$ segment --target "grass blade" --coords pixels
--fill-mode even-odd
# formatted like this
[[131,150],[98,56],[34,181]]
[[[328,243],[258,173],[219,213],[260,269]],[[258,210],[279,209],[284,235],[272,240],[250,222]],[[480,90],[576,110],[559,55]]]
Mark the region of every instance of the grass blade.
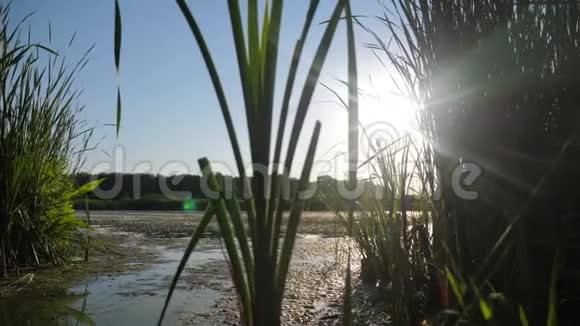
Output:
[[230,198],[226,200],[226,205],[232,219],[232,223],[234,228],[236,237],[241,250],[243,260],[247,275],[248,281],[250,285],[250,295],[253,299],[254,295],[254,262],[252,254],[249,247],[250,240],[247,236],[241,215],[241,210],[237,201],[235,198]]
[[346,326],[350,326],[353,322],[352,309],[352,297],[351,293],[352,289],[351,280],[351,252],[350,247],[348,253],[347,266],[345,280],[345,285],[343,297],[343,312],[342,325]]
[[[214,87],[220,106],[232,148],[238,172],[243,181],[246,193],[250,194],[250,188],[246,173],[244,164],[238,140],[233,123],[223,87],[214,62],[206,42],[200,29],[187,4],[184,0],[176,0],[179,7],[187,22],[198,45]],[[247,201],[248,209],[248,216],[250,228],[250,235],[255,234],[255,228],[253,202],[250,200]]]
[[[118,0],[115,0],[115,10],[114,33],[114,46],[115,66],[118,75],[120,66],[120,59],[122,39],[122,23],[119,3]],[[117,91],[117,96],[116,119],[116,133],[118,138],[120,129],[121,117],[121,111],[122,109],[121,104],[121,100],[120,89],[118,86]]]
[[268,142],[264,144],[268,149],[266,160],[270,159],[269,155],[271,132],[273,105],[275,93],[277,65],[280,30],[284,0],[276,0],[278,1],[273,1],[271,14],[268,20],[267,28],[266,32],[269,34],[265,38],[266,45],[264,44],[266,50],[264,54],[264,61],[265,59],[263,78],[263,93],[262,104],[264,108],[263,116],[261,116],[267,129],[262,132],[268,136]]
[[115,65],[117,72],[119,72],[120,64],[120,58],[122,39],[122,23],[119,3],[118,0],[115,0],[115,10],[114,33],[114,47]]
[[550,284],[548,300],[548,313],[546,325],[549,326],[558,326],[558,289],[557,289],[560,266],[559,251],[558,251],[555,256],[552,268]]
[[249,47],[248,45],[249,53],[249,79],[250,83],[249,88],[251,92],[252,103],[257,104],[261,92],[260,90],[261,70],[262,54],[260,50],[260,38],[258,24],[259,26],[258,11],[258,0],[248,0],[248,37]]
[[[273,234],[271,238],[275,240],[272,243],[271,255],[275,261],[278,251],[278,246],[279,242],[277,240],[280,236],[280,230],[283,208],[278,206],[282,203],[279,202],[280,190],[280,182],[285,182],[285,180],[283,176],[278,175],[278,171],[288,112],[290,100],[296,76],[302,53],[303,47],[311,27],[313,18],[319,5],[319,0],[312,0],[310,4],[303,27],[301,35],[296,43],[286,83],[279,121],[278,129],[275,146],[273,163],[272,186],[273,198],[275,202],[270,204],[269,209],[269,219],[273,225],[268,227],[268,230],[272,229]],[[274,210],[278,211],[273,219]]]
[[116,133],[118,137],[120,129],[121,124],[122,108],[121,94],[120,87],[117,87],[117,101],[116,120]]
[[303,88],[290,137],[286,158],[285,166],[286,170],[285,172],[289,174],[291,169],[298,141],[299,135],[303,125],[313,94],[319,79],[321,70],[327,55],[342,12],[344,10],[345,0],[339,0],[335,8],[331,18],[328,23],[315,55],[314,59],[310,67],[306,82]]
[[84,200],[86,221],[87,229],[86,228],[87,233],[85,247],[85,251],[84,262],[88,262],[89,258],[90,238],[90,223],[91,225],[90,217],[90,213],[88,197],[85,193]]
[[356,51],[353,23],[353,19],[350,2],[349,0],[346,3],[347,38],[348,56],[348,85],[349,99],[348,124],[349,128],[348,139],[349,161],[349,180],[353,189],[356,185],[358,158],[358,125],[359,121],[358,112],[358,77]]
[[94,190],[98,187],[99,187],[101,183],[106,179],[104,178],[100,178],[102,179],[95,180],[87,183],[78,188],[70,194],[71,197],[75,197],[80,195],[85,194]]
[[[245,42],[244,32],[239,4],[239,0],[228,0],[228,6],[230,17],[230,19],[238,63],[239,74],[243,93],[246,112],[246,116],[251,147],[253,145],[255,136],[253,133],[255,129],[254,127],[254,110],[256,110],[257,103],[253,100],[252,96],[253,92],[251,88],[251,84],[248,64],[247,53]],[[180,2],[185,2],[181,0],[177,0]]]
[[458,301],[458,302],[462,309],[466,308],[465,307],[465,304],[463,296],[464,294],[458,281],[455,277],[447,267],[445,267],[445,273],[448,281],[455,296]]
[[[264,61],[263,84],[263,96],[261,99],[261,107],[263,108],[260,119],[263,122],[259,129],[260,137],[263,141],[259,145],[265,149],[261,155],[260,159],[269,162],[270,158],[270,145],[272,134],[272,117],[275,92],[278,51],[280,28],[282,18],[283,0],[273,2],[270,16],[264,26],[265,30],[264,43]],[[271,239],[274,235],[272,231],[273,222],[273,214],[275,206],[275,201],[271,195],[268,200],[264,202],[264,210],[266,217],[266,234],[268,243],[276,242]],[[277,188],[277,178],[270,183],[270,188],[265,191],[277,195],[277,190],[271,190]],[[269,248],[265,251],[272,256]],[[261,195],[258,191],[257,195]]]
[[296,201],[292,209],[288,222],[277,271],[276,284],[276,289],[277,299],[280,303],[282,301],[285,284],[291,258],[302,211],[304,207],[305,200],[301,197],[303,191],[307,190],[309,182],[310,173],[313,165],[315,153],[320,133],[321,125],[317,120],[306,157],[305,162],[300,180]]
[[[356,49],[352,14],[350,0],[346,0],[346,7],[347,35],[348,59],[348,90],[349,94],[348,111],[348,144],[349,166],[349,181],[351,189],[355,189],[357,182],[358,148],[358,126],[359,122],[358,113],[358,76],[356,60]],[[349,245],[347,267],[345,279],[345,285],[343,301],[343,325],[348,326],[353,324],[352,315],[351,284],[351,250]],[[354,200],[349,203],[348,222],[348,236],[352,234],[353,219],[355,202]]]
[[279,164],[283,138],[290,100],[297,72],[301,57],[304,44],[306,40],[312,24],[312,21],[318,7],[320,0],[312,0],[310,4],[300,38],[296,43],[286,83],[280,116],[277,139],[276,141],[274,159],[274,168],[277,168],[277,162]]
[[186,248],[183,256],[178,266],[169,289],[169,291],[166,299],[158,322],[158,326],[161,326],[168,307],[172,296],[175,289],[178,281],[192,253],[199,241],[203,235],[207,226],[211,220],[214,215],[214,208],[210,205],[206,211],[201,219]]
[[[246,325],[253,325],[252,306],[252,299],[247,272],[243,267],[242,259],[240,258],[236,244],[234,227],[232,225],[230,216],[223,199],[220,195],[220,198],[212,200],[212,205],[215,211],[222,236],[231,265],[232,270],[231,273],[233,281],[242,304],[242,315],[243,320]],[[209,161],[205,158],[199,159],[199,165],[204,177],[207,178],[208,185],[211,190],[221,194],[219,184],[212,170]]]
[[519,305],[518,314],[519,312],[519,317],[521,325],[522,326],[529,326],[529,322],[527,316],[527,315],[524,309],[521,305]]
[[223,87],[214,62],[206,42],[200,29],[187,4],[184,0],[177,0],[177,3],[181,10],[188,24],[197,43],[207,68],[222,111],[228,133],[232,146],[238,170],[241,176],[246,176],[245,171],[238,141]]

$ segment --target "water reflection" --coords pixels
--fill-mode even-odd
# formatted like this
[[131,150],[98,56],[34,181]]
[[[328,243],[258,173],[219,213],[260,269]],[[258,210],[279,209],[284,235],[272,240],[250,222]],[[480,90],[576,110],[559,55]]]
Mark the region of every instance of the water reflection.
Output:
[[[51,293],[34,293],[23,295],[12,294],[9,298],[0,296],[0,325],[12,326],[95,325],[156,325],[169,285],[184,250],[170,249],[160,246],[148,248],[158,252],[159,259],[144,269],[125,273],[120,275],[102,275],[94,276],[81,285],[62,289],[51,289]],[[169,312],[164,322],[167,326],[178,324],[180,315],[185,311],[199,313],[209,313],[220,296],[219,292],[208,288],[194,289],[178,286],[172,300]],[[193,254],[187,267],[194,268],[212,261],[224,259],[222,251],[214,246],[206,247]]]
[[[31,326],[87,325],[96,325],[93,321],[82,309],[86,306],[87,294],[68,294],[63,290],[59,293],[53,293],[48,296],[39,296],[28,294],[25,296],[0,297],[0,315],[1,325],[12,326],[26,325]],[[81,310],[77,309],[72,306],[81,302]]]

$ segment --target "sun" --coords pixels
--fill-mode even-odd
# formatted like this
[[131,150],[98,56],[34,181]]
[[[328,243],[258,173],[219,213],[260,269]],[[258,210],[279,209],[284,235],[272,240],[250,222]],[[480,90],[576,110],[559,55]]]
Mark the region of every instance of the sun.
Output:
[[382,124],[386,127],[389,125],[399,133],[413,132],[416,128],[416,114],[417,110],[414,102],[409,98],[400,93],[392,79],[386,73],[379,76],[372,76],[366,84],[360,86],[361,94],[359,97],[359,117],[362,127],[367,127]]
[[[412,100],[397,93],[397,89],[388,74],[382,73],[383,76],[359,79],[359,134],[358,138],[359,158],[361,162],[369,158],[371,148],[378,143],[387,144],[398,140],[407,133],[413,135],[417,134],[416,107]],[[320,137],[320,165],[315,167],[313,175],[330,175],[344,180],[348,166],[348,119],[347,110],[338,109],[339,103],[333,100],[333,93],[322,101],[319,107],[311,113],[311,118],[322,120],[325,132]],[[343,104],[348,95],[343,92],[342,96]]]

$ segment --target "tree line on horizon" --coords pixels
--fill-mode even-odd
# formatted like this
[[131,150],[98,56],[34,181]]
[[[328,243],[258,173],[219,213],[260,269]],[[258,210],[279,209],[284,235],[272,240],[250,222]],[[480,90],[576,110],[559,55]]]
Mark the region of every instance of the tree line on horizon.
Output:
[[[193,174],[167,175],[143,173],[121,173],[115,172],[94,174],[83,172],[72,175],[73,181],[79,185],[102,179],[99,187],[87,194],[90,209],[97,210],[204,210],[209,202],[209,198],[204,193],[202,189],[202,176]],[[325,211],[330,210],[322,194],[329,191],[336,191],[339,183],[347,181],[337,179],[331,176],[325,175],[318,177],[316,181],[311,181],[310,185],[314,191],[313,195],[308,201],[306,206],[307,210],[316,211]],[[235,198],[243,198],[242,181],[239,177],[217,173],[216,176],[222,184],[227,183],[231,184],[232,193]],[[359,187],[362,187],[363,197],[381,196],[386,203],[390,202],[391,195],[384,193],[376,193],[384,190],[368,181],[359,181]],[[288,187],[291,195],[297,191],[299,179],[291,178]],[[85,208],[85,201],[82,197],[75,201],[75,208],[81,210]],[[409,207],[413,207],[420,200],[409,194],[407,200]]]

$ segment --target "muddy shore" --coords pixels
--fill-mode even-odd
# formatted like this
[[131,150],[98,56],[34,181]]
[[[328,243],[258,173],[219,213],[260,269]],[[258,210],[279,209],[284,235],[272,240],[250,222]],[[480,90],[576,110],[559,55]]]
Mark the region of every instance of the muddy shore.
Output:
[[[93,224],[103,226],[112,226],[117,230],[142,234],[150,238],[174,238],[189,237],[203,215],[199,212],[188,213],[184,212],[161,212],[139,211],[95,211],[91,213]],[[320,235],[324,237],[341,237],[345,236],[344,229],[330,213],[320,212],[307,212],[302,215],[298,233],[309,235]],[[211,222],[206,229],[206,236],[210,237],[218,235],[219,229],[217,223]],[[284,231],[285,223],[282,223],[282,230]],[[282,219],[286,220],[287,215]]]
[[[137,324],[149,323],[159,312],[177,263],[199,216],[195,214],[146,212],[94,212],[91,217],[93,228],[92,235],[95,246],[91,251],[89,263],[77,258],[61,268],[49,268],[34,272],[34,280],[17,292],[18,282],[0,296],[0,303],[7,298],[24,298],[28,297],[57,298],[65,292],[77,295],[84,291],[89,302],[87,314],[99,325],[108,323],[112,319],[114,324],[127,325],[123,318],[130,322],[138,321],[131,314],[144,314],[146,321]],[[331,216],[318,213],[304,216],[292,263],[283,305],[283,325],[334,325],[340,322],[346,263],[346,244],[339,226]],[[198,260],[188,265],[178,286],[178,294],[172,302],[173,311],[166,325],[238,325],[236,297],[230,280],[220,241],[215,236],[217,226],[213,226],[200,246]],[[377,316],[377,322],[370,323],[367,297],[370,292],[364,290],[358,281],[358,259],[353,259],[355,309],[365,316],[360,324],[381,324],[387,316]],[[135,301],[124,308],[102,308],[94,297],[117,298],[122,303]],[[152,309],[140,312],[141,306]],[[50,323],[37,322],[30,324],[46,325]],[[50,316],[57,322],[61,316]]]

